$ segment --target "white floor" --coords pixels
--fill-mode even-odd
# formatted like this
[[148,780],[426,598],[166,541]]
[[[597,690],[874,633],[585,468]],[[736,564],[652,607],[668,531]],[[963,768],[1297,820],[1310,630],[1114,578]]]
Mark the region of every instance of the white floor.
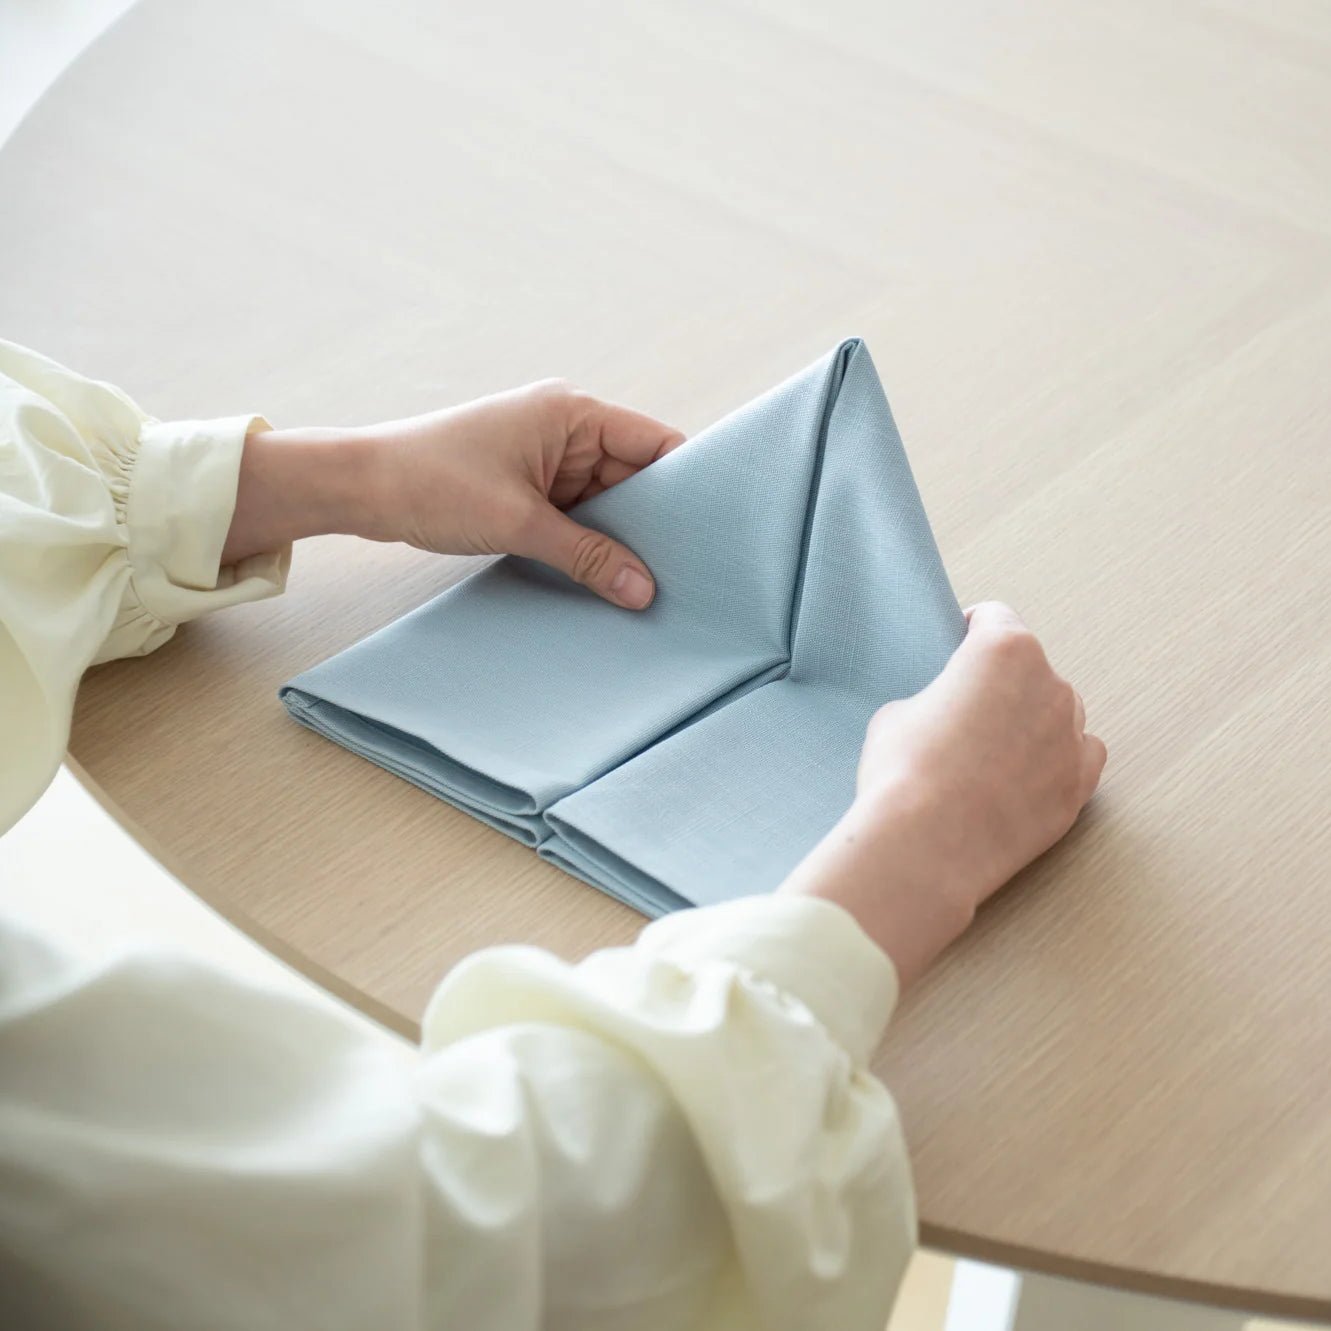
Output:
[[[84,949],[99,950],[134,937],[167,943],[245,973],[311,988],[188,893],[107,815],[67,769],[62,769],[53,785],[20,824],[0,839],[0,899],[8,910]],[[133,0],[0,0],[0,145],[71,60],[133,4]],[[922,1254],[912,1268],[890,1331],[1027,1331],[1019,1310],[1022,1281],[1017,1274],[971,1262],[953,1262],[933,1254]],[[1124,1299],[1124,1316],[1113,1324],[1141,1326]],[[1247,1331],[1276,1324],[1252,1322]]]

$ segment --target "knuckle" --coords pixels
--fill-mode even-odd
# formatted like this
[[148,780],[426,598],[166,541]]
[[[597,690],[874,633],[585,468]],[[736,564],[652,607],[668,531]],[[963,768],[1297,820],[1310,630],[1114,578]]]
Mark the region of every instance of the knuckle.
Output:
[[1025,629],[1026,625],[1018,613],[1007,603],[992,599],[977,603],[969,609],[969,621],[971,628],[987,633],[998,634],[1005,631]]
[[532,402],[551,419],[561,421],[573,413],[578,397],[578,391],[570,381],[560,378],[549,378],[534,383],[528,386],[526,390]]
[[552,398],[561,398],[573,395],[576,391],[575,387],[570,380],[559,377],[552,377],[537,381],[530,386],[530,390],[537,394]]
[[1069,725],[1074,721],[1077,710],[1077,694],[1071,683],[1054,675],[1051,701],[1054,718],[1061,724],[1065,723]]
[[551,378],[530,386],[534,401],[548,422],[566,438],[571,438],[579,431],[595,427],[600,406],[598,399],[568,379]]
[[886,727],[897,706],[896,702],[889,701],[878,708],[871,717],[866,728],[866,740],[871,741]]
[[614,547],[609,538],[600,532],[586,531],[579,536],[573,551],[572,566],[575,579],[582,584],[594,584],[603,577],[612,559]]
[[1016,624],[1003,627],[994,633],[990,650],[994,660],[1007,669],[1028,670],[1044,662],[1043,650],[1034,634],[1027,629]]
[[1098,782],[1099,770],[1098,766],[1088,769],[1083,750],[1079,744],[1076,752],[1068,761],[1062,788],[1062,815],[1069,826],[1074,821]]

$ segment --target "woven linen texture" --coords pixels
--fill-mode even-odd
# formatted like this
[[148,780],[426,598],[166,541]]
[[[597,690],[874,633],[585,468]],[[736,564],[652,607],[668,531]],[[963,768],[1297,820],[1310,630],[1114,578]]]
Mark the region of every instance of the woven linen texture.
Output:
[[492,565],[381,631],[289,681],[280,694],[293,718],[521,840],[570,872],[648,914],[771,890],[843,812],[853,795],[856,764],[867,721],[879,704],[916,693],[940,671],[966,631],[877,374],[865,345],[853,339],[642,472],[572,511],[578,521],[616,536],[638,552],[657,578],[657,598],[645,613],[618,610],[544,565],[512,557]]

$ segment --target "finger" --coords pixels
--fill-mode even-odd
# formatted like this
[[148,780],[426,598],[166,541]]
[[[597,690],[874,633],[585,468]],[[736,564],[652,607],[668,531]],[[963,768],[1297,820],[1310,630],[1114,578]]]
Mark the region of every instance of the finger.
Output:
[[1102,740],[1096,736],[1087,734],[1084,738],[1083,744],[1081,775],[1082,804],[1088,802],[1097,787],[1107,760],[1107,749]]
[[596,478],[604,488],[609,488],[641,470],[632,464],[607,455],[601,461],[596,469]]
[[559,509],[568,509],[591,498],[642,470],[602,454],[599,462],[590,468],[583,468],[566,474],[561,472],[549,490],[550,501]]
[[1012,607],[997,601],[985,601],[972,606],[965,612],[968,625],[968,633],[1016,631],[1029,632],[1029,628],[1021,617]]
[[590,497],[604,487],[597,480],[594,467],[589,465],[566,471],[561,470],[550,487],[548,494],[549,501],[559,508],[566,509]]
[[537,559],[554,567],[609,601],[628,609],[642,609],[651,603],[655,593],[654,581],[642,561],[626,547],[603,533],[582,526],[549,504],[543,504],[515,545],[514,553]]
[[661,458],[684,442],[686,437],[680,432],[647,415],[616,404],[597,401],[593,411],[584,423],[586,428],[594,430],[601,449],[605,454],[637,470]]
[[1084,701],[1079,693],[1074,688],[1074,725],[1078,734],[1084,734],[1086,715]]

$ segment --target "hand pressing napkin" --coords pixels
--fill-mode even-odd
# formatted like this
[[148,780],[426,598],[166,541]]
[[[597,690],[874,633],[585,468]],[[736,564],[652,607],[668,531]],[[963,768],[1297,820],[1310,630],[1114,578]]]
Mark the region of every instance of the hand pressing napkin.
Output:
[[513,556],[491,565],[390,626],[291,680],[280,695],[293,718],[524,842],[564,869],[649,915],[772,890],[850,805],[865,726],[879,704],[914,694],[938,674],[964,635],[965,623],[947,579],[881,385],[864,344],[851,339],[798,375],[719,422],[648,468],[572,511],[578,521],[629,544],[654,572],[658,595],[646,612],[619,610],[546,566]]

